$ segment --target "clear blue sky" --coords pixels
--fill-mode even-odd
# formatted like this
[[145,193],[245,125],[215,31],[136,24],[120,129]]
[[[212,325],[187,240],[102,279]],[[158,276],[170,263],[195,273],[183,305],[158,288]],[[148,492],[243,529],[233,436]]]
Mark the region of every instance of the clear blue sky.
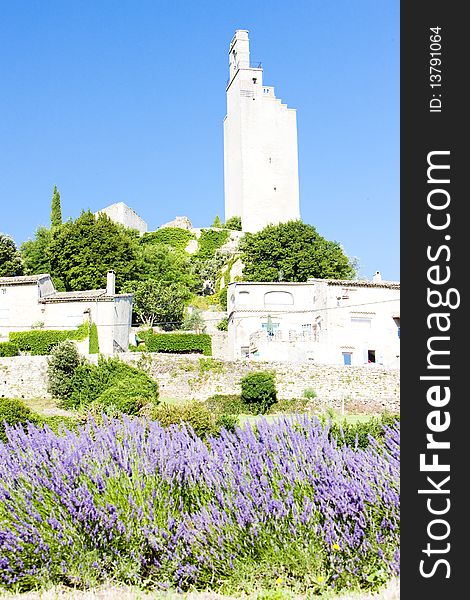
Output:
[[33,235],[38,225],[49,225],[50,201],[54,184],[60,189],[64,218],[77,217],[82,209],[97,210],[120,200],[134,208],[154,229],[177,216],[187,215],[196,227],[211,225],[215,214],[224,217],[223,176],[223,120],[226,108],[225,86],[228,73],[228,45],[236,29],[249,29],[251,58],[263,62],[265,85],[274,85],[278,98],[297,110],[301,215],[304,221],[313,224],[323,237],[340,242],[348,255],[359,258],[359,276],[370,277],[379,269],[384,279],[399,279],[399,0],[206,1],[112,0],[0,0],[0,231],[12,235],[18,245]]

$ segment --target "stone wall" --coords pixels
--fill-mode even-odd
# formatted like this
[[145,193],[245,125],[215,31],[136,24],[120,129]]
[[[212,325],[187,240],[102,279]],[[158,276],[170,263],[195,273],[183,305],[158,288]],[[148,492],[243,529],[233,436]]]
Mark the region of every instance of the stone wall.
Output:
[[[198,355],[187,355],[183,356],[159,354],[126,353],[118,355],[128,363],[137,364],[159,382],[161,398],[204,399],[213,394],[235,394],[240,392],[240,379],[249,372],[257,370],[275,370],[278,396],[282,398],[300,397],[307,388],[313,389],[317,395],[315,402],[319,408],[331,407],[340,411],[343,405],[346,412],[380,412],[386,409],[392,411],[399,411],[400,379],[398,370],[388,370],[372,366],[352,367],[321,365],[311,365],[307,363],[224,361]],[[0,396],[26,398],[47,397],[47,357],[21,356],[22,357],[0,358]],[[94,363],[98,357],[92,357]]]

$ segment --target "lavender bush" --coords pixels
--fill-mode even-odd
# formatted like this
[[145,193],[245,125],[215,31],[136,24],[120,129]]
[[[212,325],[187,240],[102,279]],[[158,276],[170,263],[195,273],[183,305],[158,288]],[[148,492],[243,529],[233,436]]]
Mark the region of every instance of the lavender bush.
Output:
[[252,576],[267,586],[280,582],[297,590],[356,587],[374,589],[399,571],[399,426],[387,427],[382,443],[372,440],[366,449],[340,446],[328,438],[328,428],[304,416],[268,423],[263,419],[255,425],[201,441],[190,428],[172,427],[165,430],[157,423],[140,419],[107,420],[101,425],[90,423],[74,433],[65,429],[59,434],[30,425],[27,433],[21,428],[8,428],[8,442],[0,445],[0,582],[6,588],[27,589],[51,582],[85,587],[110,579],[125,583],[183,590],[189,587],[219,589],[222,584],[240,589]]

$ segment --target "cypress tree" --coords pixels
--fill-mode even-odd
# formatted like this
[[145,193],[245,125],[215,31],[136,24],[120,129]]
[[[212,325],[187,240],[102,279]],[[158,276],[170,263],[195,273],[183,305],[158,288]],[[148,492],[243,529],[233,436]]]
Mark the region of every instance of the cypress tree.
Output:
[[51,218],[50,216],[51,223],[51,227],[59,227],[62,223],[62,218],[60,198],[60,194],[56,186],[54,185],[52,200],[51,211]]

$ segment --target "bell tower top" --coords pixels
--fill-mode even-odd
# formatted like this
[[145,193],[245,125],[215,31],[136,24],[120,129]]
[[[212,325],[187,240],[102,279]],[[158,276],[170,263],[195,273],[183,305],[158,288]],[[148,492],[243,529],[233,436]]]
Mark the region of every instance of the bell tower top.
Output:
[[229,84],[240,69],[250,69],[250,62],[249,39],[247,30],[236,30],[235,34],[230,44],[229,51]]

